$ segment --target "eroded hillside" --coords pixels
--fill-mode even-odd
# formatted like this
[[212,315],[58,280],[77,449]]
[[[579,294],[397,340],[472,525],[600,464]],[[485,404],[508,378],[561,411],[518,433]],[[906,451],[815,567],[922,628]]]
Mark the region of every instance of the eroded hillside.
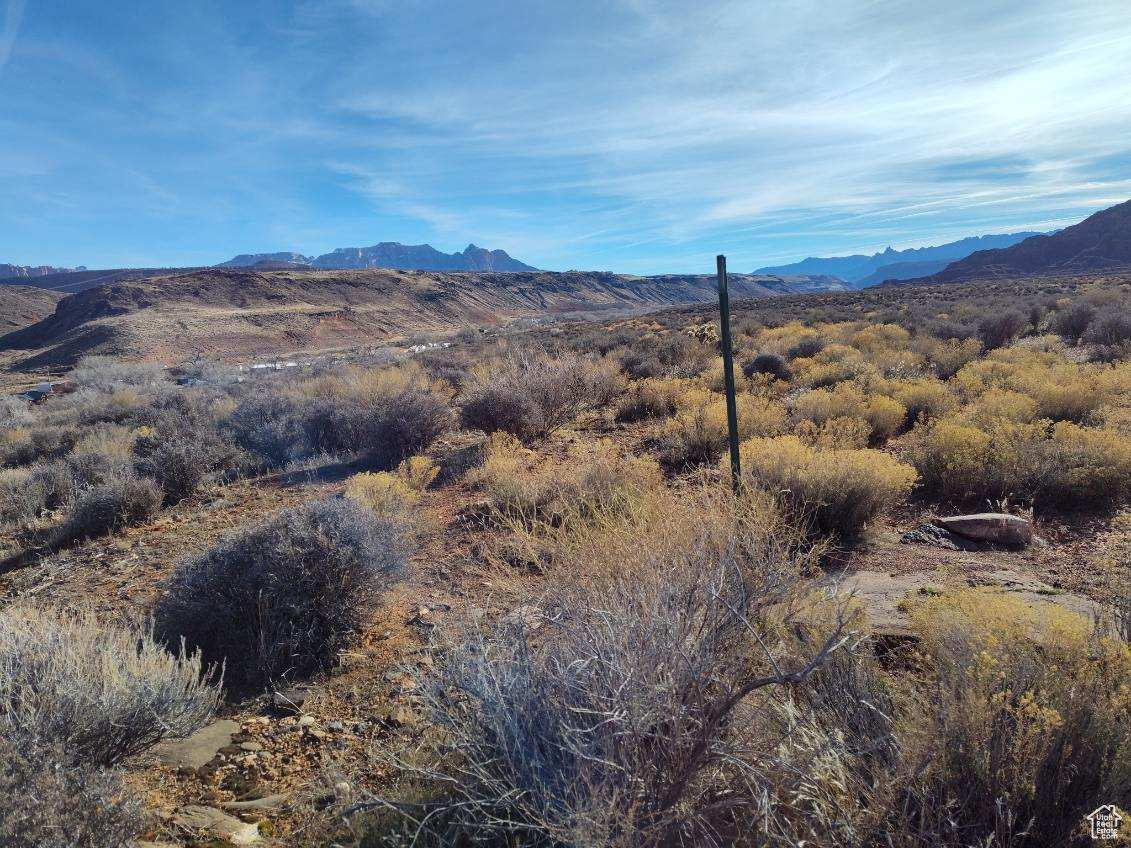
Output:
[[[12,368],[26,370],[60,368],[72,364],[83,354],[110,354],[170,363],[201,357],[229,360],[391,343],[417,332],[453,331],[466,326],[498,327],[521,319],[552,319],[637,312],[714,298],[715,280],[712,276],[676,275],[648,278],[599,272],[447,273],[379,270],[294,272],[206,269],[96,287],[65,298],[51,316],[0,339],[0,351]],[[831,283],[824,279],[734,275],[731,284],[735,297],[758,297],[823,288]]]

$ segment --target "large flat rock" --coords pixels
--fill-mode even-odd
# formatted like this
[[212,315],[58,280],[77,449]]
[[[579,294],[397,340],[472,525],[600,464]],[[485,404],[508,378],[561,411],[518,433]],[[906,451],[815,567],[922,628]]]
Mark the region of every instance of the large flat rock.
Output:
[[845,590],[853,591],[857,600],[865,609],[874,632],[881,636],[912,636],[905,601],[925,595],[977,587],[993,588],[1015,597],[1032,606],[1056,605],[1088,618],[1102,613],[1097,604],[1086,597],[1060,591],[1029,575],[1008,569],[994,569],[959,577],[939,571],[919,571],[894,574],[871,570],[864,570],[840,575],[837,580]]
[[244,822],[219,810],[203,806],[190,805],[182,808],[174,815],[173,821],[175,825],[193,834],[204,834],[227,841],[233,845],[249,845],[258,841],[260,836],[257,824]]
[[954,534],[978,541],[1016,547],[1022,547],[1032,542],[1033,534],[1032,524],[1028,519],[1004,513],[980,513],[937,518],[933,520],[934,524]]
[[183,768],[198,769],[210,762],[221,749],[231,744],[232,737],[242,729],[237,722],[230,720],[218,720],[183,740],[163,742],[154,749],[159,761],[172,768]]

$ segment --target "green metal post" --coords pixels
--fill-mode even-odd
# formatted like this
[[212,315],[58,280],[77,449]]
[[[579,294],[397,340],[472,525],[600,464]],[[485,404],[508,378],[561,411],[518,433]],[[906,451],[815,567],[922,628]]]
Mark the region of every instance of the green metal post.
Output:
[[730,322],[729,294],[726,267],[726,259],[724,255],[717,255],[718,287],[721,331],[720,336],[724,370],[724,378],[727,408],[732,485],[736,492],[740,484],[740,461],[733,363],[733,355]]

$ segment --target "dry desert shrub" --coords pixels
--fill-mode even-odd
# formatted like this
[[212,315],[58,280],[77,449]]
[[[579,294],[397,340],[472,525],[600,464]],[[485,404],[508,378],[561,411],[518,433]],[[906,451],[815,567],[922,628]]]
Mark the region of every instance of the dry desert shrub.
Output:
[[1054,330],[1068,341],[1077,342],[1085,335],[1096,315],[1096,308],[1090,303],[1082,299],[1073,303],[1067,304],[1057,310],[1051,322]]
[[59,545],[108,534],[125,527],[141,523],[153,517],[159,511],[164,500],[164,494],[153,480],[136,476],[130,471],[108,479],[77,494],[69,512],[57,531],[55,543]]
[[1011,342],[1029,328],[1030,323],[1027,317],[1019,311],[1009,310],[1002,313],[984,318],[979,324],[978,331],[984,347],[989,350],[1001,347]]
[[823,388],[870,375],[876,373],[876,369],[860,351],[846,344],[829,344],[810,359],[795,359],[792,364],[795,376],[794,383],[809,388]]
[[871,425],[865,419],[856,417],[838,417],[828,419],[819,425],[810,420],[801,420],[790,433],[806,444],[821,449],[855,449],[866,448],[871,441],[872,431]]
[[944,382],[934,377],[922,377],[895,383],[892,387],[892,396],[906,408],[908,425],[941,417],[954,408],[957,403],[957,399]]
[[109,392],[120,387],[149,388],[164,382],[164,374],[162,364],[155,362],[131,362],[108,356],[91,355],[82,358],[68,376],[81,389],[89,389],[101,392]]
[[181,560],[156,609],[157,631],[168,644],[177,644],[183,639],[191,648],[201,650],[207,662],[226,663],[225,679],[237,686],[257,685],[292,677],[306,676],[331,665],[339,652],[366,626],[384,591],[403,571],[409,550],[404,529],[395,521],[377,516],[371,509],[348,499],[326,499],[282,511],[259,524],[233,534],[208,551]]
[[218,687],[202,669],[201,656],[180,651],[174,656],[153,640],[150,628],[136,624],[112,625],[83,610],[62,612],[24,607],[11,607],[0,613],[0,720],[1,736],[25,744],[36,742],[58,745],[71,764],[109,765],[147,749],[164,738],[189,736],[208,721],[217,705]]
[[814,448],[792,435],[748,440],[741,445],[743,479],[750,484],[781,495],[794,514],[820,532],[837,534],[847,539],[856,535],[883,510],[905,497],[915,485],[917,477],[914,469],[885,453],[873,450],[829,449]]
[[379,516],[403,523],[406,527],[416,524],[414,512],[420,501],[423,492],[438,476],[440,469],[429,457],[415,456],[400,464],[395,473],[385,472],[364,472],[354,475],[347,480],[345,486],[346,497],[371,509]]
[[[715,462],[728,445],[727,411],[725,398],[713,393],[702,392],[683,396],[679,413],[659,426],[655,437],[661,458],[666,466],[677,469]],[[743,392],[735,397],[739,438],[776,435],[786,429],[787,414],[783,404],[771,398]]]
[[913,613],[924,677],[919,702],[925,708],[907,729],[908,743],[923,751],[923,770],[913,789],[917,829],[938,845],[1019,845],[1041,848],[1088,843],[1080,828],[1084,816],[1103,803],[1127,804],[1131,777],[1131,724],[1127,722],[1128,692],[1131,687],[1131,646],[1099,635],[1091,622],[1052,604],[1035,606],[999,593],[968,590],[927,600]]
[[110,770],[80,768],[67,763],[56,746],[19,746],[12,740],[0,737],[0,843],[7,848],[132,848],[147,830],[147,822],[135,793],[126,789],[116,774]]
[[860,386],[850,383],[841,383],[831,389],[816,389],[803,393],[793,401],[791,413],[796,421],[810,421],[820,427],[830,420],[843,418],[862,419],[869,423],[871,441],[882,442],[894,435],[902,428],[908,418],[908,410],[902,403],[884,395],[866,393]]
[[494,434],[487,443],[483,463],[468,475],[469,481],[483,490],[489,499],[495,522],[519,531],[539,533],[550,527],[564,528],[568,531],[590,520],[600,520],[624,511],[662,486],[662,473],[652,459],[628,456],[607,441],[573,445],[564,464],[541,460],[534,452],[524,449],[517,440],[504,434]]
[[674,378],[647,378],[631,382],[617,404],[616,420],[630,422],[651,418],[665,418],[674,414],[680,407],[681,399],[687,392],[691,384],[687,381]]
[[258,457],[265,466],[274,467],[318,455],[363,455],[379,469],[390,469],[408,457],[422,451],[454,425],[448,387],[426,375],[420,367],[412,364],[369,371],[357,370],[310,380],[282,391],[278,387],[243,399],[232,413],[227,424],[237,444]]
[[63,463],[57,461],[49,463],[39,463],[26,467],[0,470],[0,523],[20,529],[34,529],[48,513],[61,508],[70,502],[74,494],[74,480]]
[[26,465],[34,462],[60,458],[72,449],[80,436],[80,431],[72,426],[39,426],[26,428],[16,428],[0,431],[0,465],[7,467]]
[[1105,503],[1119,503],[1131,496],[1131,438],[1115,431],[1087,428],[1067,422],[1038,421],[1018,424],[1000,417],[981,426],[958,420],[944,419],[912,433],[905,454],[920,473],[925,491],[935,496],[961,501],[1012,498],[1067,507],[1089,508]]
[[981,344],[975,339],[968,338],[963,340],[951,339],[929,345],[926,354],[938,377],[942,379],[948,379],[956,374],[967,364],[977,359],[981,352]]
[[776,518],[768,501],[737,503],[727,493],[698,491],[623,516],[622,521],[564,541],[555,573],[565,577],[544,601],[555,612],[529,624],[520,619],[491,633],[474,628],[448,645],[441,671],[425,688],[422,701],[432,724],[426,749],[404,766],[415,782],[414,800],[365,803],[353,810],[389,809],[395,814],[360,826],[374,837],[394,830],[428,845],[470,843],[597,846],[793,844],[804,827],[814,844],[841,845],[856,823],[842,803],[858,776],[835,758],[852,756],[844,735],[831,735],[794,705],[788,691],[804,691],[815,674],[849,642],[840,608],[830,603],[831,618],[818,633],[803,623],[808,597],[798,580],[810,561],[804,541]]
[[544,353],[521,352],[513,355],[495,368],[473,379],[460,400],[463,426],[488,432],[503,431],[526,441],[546,436],[571,422],[582,412],[611,402],[619,391],[619,375],[610,363],[593,361],[574,354],[553,357]]
[[31,410],[29,402],[22,398],[8,395],[0,398],[0,431],[6,431],[25,427],[35,422],[35,417]]
[[774,379],[788,383],[792,378],[792,372],[784,357],[775,353],[760,353],[744,364],[742,370],[745,377],[750,378],[756,375],[767,375]]

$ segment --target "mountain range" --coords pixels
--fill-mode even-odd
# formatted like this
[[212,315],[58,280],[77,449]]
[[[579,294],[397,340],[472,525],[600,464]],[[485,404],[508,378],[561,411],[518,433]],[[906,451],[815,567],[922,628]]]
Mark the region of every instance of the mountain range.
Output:
[[861,254],[836,257],[811,257],[791,264],[758,268],[754,273],[789,275],[829,275],[837,277],[856,288],[862,288],[892,279],[907,279],[927,276],[943,270],[949,263],[966,258],[976,251],[1008,247],[1039,234],[1034,232],[1013,233],[975,236],[936,246],[898,250],[888,247],[883,251],[870,255]]
[[536,271],[537,269],[511,257],[506,251],[485,249],[470,243],[463,251],[450,254],[444,253],[427,244],[417,245],[405,245],[395,242],[382,242],[369,247],[340,248],[317,257],[290,252],[243,254],[221,264],[217,267],[244,268],[257,268],[265,270],[309,267],[328,270],[358,270],[380,268],[399,270],[461,271]]
[[1036,235],[1007,248],[979,251],[949,265],[943,270],[916,282],[944,283],[975,279],[1097,272],[1131,269],[1131,200],[1092,214],[1081,222],[1048,235]]
[[4,263],[0,263],[0,280],[34,278],[55,274],[86,270],[86,266],[80,266],[76,268],[70,268],[50,266],[26,266]]

